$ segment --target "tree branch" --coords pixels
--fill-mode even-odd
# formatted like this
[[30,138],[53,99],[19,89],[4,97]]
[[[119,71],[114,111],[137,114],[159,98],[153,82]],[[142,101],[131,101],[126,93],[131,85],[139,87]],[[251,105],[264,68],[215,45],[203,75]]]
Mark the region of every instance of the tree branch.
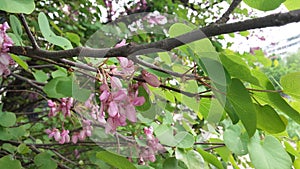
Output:
[[295,10],[286,13],[282,13],[272,14],[264,17],[252,19],[247,20],[233,23],[207,26],[179,36],[174,38],[169,38],[159,41],[147,44],[135,45],[128,45],[121,47],[117,48],[113,48],[95,49],[83,47],[77,47],[73,49],[68,50],[56,51],[48,51],[40,49],[35,49],[31,47],[27,47],[15,46],[10,47],[10,52],[17,55],[32,56],[42,56],[46,58],[58,59],[59,58],[68,58],[77,56],[98,57],[96,58],[107,57],[118,57],[120,56],[127,57],[131,55],[135,55],[146,54],[165,51],[169,51],[179,46],[205,38],[239,31],[243,31],[258,28],[262,28],[276,26],[281,26],[289,23],[296,22],[300,22],[300,10]]
[[226,12],[222,15],[222,17],[218,19],[215,23],[217,24],[221,24],[226,23],[229,19],[230,14],[231,14],[240,3],[242,0],[233,0],[233,1],[230,5]]
[[23,14],[20,14],[19,17],[23,26],[24,26],[24,28],[32,44],[32,47],[35,49],[39,48],[39,47],[33,35],[30,30],[25,18]]

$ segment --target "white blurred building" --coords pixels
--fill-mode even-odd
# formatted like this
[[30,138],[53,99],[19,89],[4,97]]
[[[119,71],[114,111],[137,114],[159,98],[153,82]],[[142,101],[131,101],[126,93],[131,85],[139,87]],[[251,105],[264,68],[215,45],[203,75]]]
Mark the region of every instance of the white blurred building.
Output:
[[281,58],[284,58],[289,55],[288,54],[292,53],[296,53],[300,48],[300,34],[298,34],[298,35],[290,37],[286,39],[279,41],[275,43],[272,43],[263,48],[263,50],[266,54],[268,56],[277,56]]

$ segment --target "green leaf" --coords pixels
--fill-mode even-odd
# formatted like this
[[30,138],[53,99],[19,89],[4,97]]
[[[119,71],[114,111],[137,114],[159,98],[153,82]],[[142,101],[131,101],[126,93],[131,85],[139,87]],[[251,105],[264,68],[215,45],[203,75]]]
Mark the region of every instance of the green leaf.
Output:
[[[300,113],[298,112],[293,108],[281,97],[279,93],[275,92],[259,92],[253,91],[253,96],[257,99],[274,107],[275,108],[279,109],[281,111],[291,118],[299,124],[300,124]],[[266,76],[266,75],[261,72],[257,70],[252,70],[252,74],[259,79],[260,83],[262,87],[255,87],[256,89],[265,90],[275,90],[272,84]]]
[[267,11],[272,10],[277,8],[286,0],[243,0],[243,2],[250,6],[250,7],[264,11]]
[[139,86],[138,91],[138,95],[139,97],[142,96],[145,98],[145,102],[144,104],[140,106],[136,106],[136,109],[140,111],[146,111],[150,109],[151,107],[151,102],[149,96],[149,95],[145,89],[141,86]]
[[204,159],[205,161],[213,165],[217,168],[220,169],[224,169],[223,165],[222,164],[218,158],[214,155],[203,150],[204,149],[198,148],[197,149],[197,150],[201,155]]
[[12,145],[13,144],[8,143],[4,143],[2,146],[2,150],[3,149],[13,154],[17,149],[17,147]]
[[281,118],[277,113],[271,106],[267,105],[264,106],[256,105],[257,117],[257,128],[259,128],[272,134],[283,132],[286,128],[286,126],[284,122],[283,122]]
[[107,151],[101,151],[96,154],[96,157],[105,162],[109,164],[114,167],[118,168],[119,169],[136,169],[136,167],[124,157],[118,155]]
[[22,26],[18,18],[14,15],[10,15],[9,20],[10,18],[10,25],[19,42],[23,41],[22,40],[21,37],[23,33],[22,28]]
[[18,56],[13,54],[10,54],[13,60],[24,69],[27,70],[28,70],[28,64],[24,61]]
[[60,77],[67,77],[67,73],[66,69],[65,69],[58,67],[58,70],[55,71],[51,73],[51,75],[53,78]]
[[22,136],[26,135],[28,131],[26,131],[26,129],[24,125],[20,126],[11,128],[7,128],[7,132],[11,135],[12,139],[17,140],[19,140]]
[[298,99],[300,99],[300,89],[299,91],[300,85],[300,72],[292,72],[294,73],[290,73],[281,77],[280,82],[281,85],[283,89],[284,93],[288,94],[289,95]]
[[85,102],[89,97],[91,95],[91,91],[87,89],[79,87],[79,85],[77,83],[73,81],[72,97],[77,100],[83,102]]
[[177,169],[178,167],[178,162],[176,158],[174,157],[169,157],[171,158],[167,158],[164,162],[163,165],[163,169]]
[[171,65],[172,63],[171,58],[168,52],[159,52],[158,55],[161,61],[165,63],[166,64]]
[[80,38],[77,34],[70,32],[66,32],[66,36],[70,41],[74,43],[78,46],[80,45]]
[[289,145],[291,144],[286,141],[284,141],[285,148],[288,153],[298,158],[300,158],[300,150],[299,152],[296,150],[295,149],[292,145]]
[[52,159],[50,154],[46,152],[43,152],[35,156],[34,161],[35,165],[40,169],[53,169],[57,168],[57,163]]
[[25,146],[27,145],[23,143],[21,144],[17,147],[17,152],[21,154],[26,154],[31,152],[31,149],[27,146]]
[[286,0],[284,3],[285,7],[289,10],[292,11],[290,10],[295,10],[300,9],[300,1],[298,0]]
[[33,73],[34,78],[35,76],[36,81],[41,82],[46,82],[48,78],[48,76],[44,71],[40,70],[35,70]]
[[38,23],[43,36],[47,41],[64,49],[71,49],[73,48],[71,42],[65,38],[64,38],[60,36],[55,35],[55,34],[51,29],[49,25],[49,23],[46,15],[42,12],[38,14]]
[[250,35],[250,32],[248,31],[243,31],[238,33],[241,34],[239,35],[246,37]]
[[205,166],[204,161],[202,157],[198,152],[194,150],[190,150],[186,152],[180,149],[176,149],[175,154],[176,159],[179,160],[183,161],[184,163],[188,168],[188,169],[205,168]]
[[252,137],[248,145],[248,148],[251,161],[256,169],[291,169],[292,163],[291,159],[287,152],[284,149],[281,144],[277,139],[272,136],[266,136],[263,142],[260,142],[260,139],[257,133],[256,136]]
[[0,127],[0,140],[5,140],[3,141],[11,140],[12,136],[11,135],[8,131],[7,128]]
[[2,112],[2,109],[0,112],[0,125],[5,127],[9,127],[13,126],[16,122],[16,115],[14,113],[10,112]]
[[159,125],[156,129],[155,127],[154,132],[156,136],[160,142],[162,144],[173,147],[177,145],[178,142],[177,141],[174,137],[173,134],[173,130],[171,126],[166,125],[162,124],[163,125]]
[[[216,151],[218,155],[220,155],[221,158],[226,162],[230,161],[229,160],[230,155],[231,157],[231,153],[230,151],[227,147],[223,146],[225,147],[215,148],[214,151]],[[224,143],[223,141],[217,138],[210,138],[209,141],[213,143]]]
[[2,169],[3,167],[3,169],[7,168],[12,169],[20,169],[22,168],[21,164],[19,160],[17,160],[11,159],[13,158],[9,155],[5,156],[1,158],[0,159],[0,168]]
[[49,96],[47,97],[55,98],[59,98],[68,97],[72,96],[72,78],[70,77],[57,77],[53,79],[44,86],[43,91]]
[[195,142],[194,137],[189,133],[185,131],[180,131],[182,132],[177,133],[174,138],[176,140],[177,144],[176,146],[180,148],[189,148],[193,146]]
[[222,55],[220,58],[224,66],[232,77],[235,77],[245,81],[249,82],[258,86],[260,86],[258,79],[257,79],[252,75],[248,65],[247,65],[241,57],[234,55]]
[[248,92],[241,81],[238,79],[233,78],[232,81],[228,91],[227,96],[231,103],[234,109],[241,120],[248,133],[249,137],[253,136],[256,130],[256,113],[254,105],[252,101]]
[[0,10],[7,11],[5,12],[12,13],[23,13],[28,14],[32,13],[35,8],[35,5],[34,0],[1,0]]
[[244,132],[242,132],[242,130],[240,126],[238,125],[231,125],[225,130],[223,138],[224,138],[224,142],[228,149],[232,151],[234,154],[241,155],[246,155],[248,152],[247,145],[249,141],[249,139],[248,135]]

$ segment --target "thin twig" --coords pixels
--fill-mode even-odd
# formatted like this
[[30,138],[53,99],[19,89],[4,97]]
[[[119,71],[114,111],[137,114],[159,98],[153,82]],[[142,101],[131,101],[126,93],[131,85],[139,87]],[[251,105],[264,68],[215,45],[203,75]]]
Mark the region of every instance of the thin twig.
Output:
[[230,5],[226,12],[225,12],[220,19],[215,22],[217,24],[223,24],[225,23],[229,20],[229,16],[235,9],[240,3],[242,0],[233,0],[233,1]]
[[11,73],[11,75],[24,81],[28,83],[34,87],[42,91],[44,89],[42,87],[36,84],[31,80],[29,79],[14,73]]
[[28,37],[29,37],[30,40],[32,45],[33,49],[38,49],[39,47],[36,41],[36,40],[33,35],[29,28],[29,27],[23,14],[19,14],[19,17],[21,21],[22,25],[23,25]]

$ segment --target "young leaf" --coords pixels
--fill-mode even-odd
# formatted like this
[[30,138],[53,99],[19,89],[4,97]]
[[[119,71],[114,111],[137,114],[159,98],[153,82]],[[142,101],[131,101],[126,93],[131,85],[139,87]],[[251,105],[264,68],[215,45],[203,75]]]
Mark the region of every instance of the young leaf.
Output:
[[46,15],[42,12],[38,14],[38,23],[43,36],[47,41],[61,47],[61,48],[66,49],[71,49],[73,48],[71,42],[65,38],[64,38],[60,36],[55,35],[55,34],[51,29],[49,25],[49,23]]
[[277,8],[286,0],[243,0],[243,2],[250,6],[250,7],[264,11],[267,11],[272,10]]
[[1,0],[0,10],[2,10],[11,13],[23,13],[28,14],[32,13],[35,8],[35,5],[34,0]]

